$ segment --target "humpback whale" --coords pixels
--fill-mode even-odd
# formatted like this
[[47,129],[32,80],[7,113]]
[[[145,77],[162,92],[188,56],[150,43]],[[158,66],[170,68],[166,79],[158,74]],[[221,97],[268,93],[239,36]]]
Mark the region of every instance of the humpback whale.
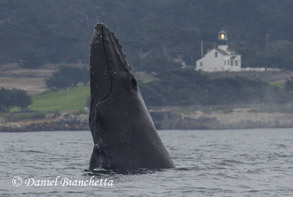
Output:
[[105,24],[96,24],[91,43],[90,60],[90,86],[91,102],[89,118],[89,124],[94,143],[94,147],[90,161],[89,169],[93,170],[97,168],[101,168],[113,170],[125,170],[154,169],[173,168],[174,165],[156,130],[152,119],[147,109],[134,76],[123,52],[119,41],[111,30]]

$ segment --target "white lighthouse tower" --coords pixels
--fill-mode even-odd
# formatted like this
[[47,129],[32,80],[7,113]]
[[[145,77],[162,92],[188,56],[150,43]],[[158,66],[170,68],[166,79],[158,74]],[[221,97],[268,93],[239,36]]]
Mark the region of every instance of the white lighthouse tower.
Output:
[[208,50],[208,52],[202,57],[198,60],[196,62],[196,66],[195,70],[199,70],[207,72],[211,72],[230,71],[241,71],[241,55],[230,46],[229,47],[229,42],[227,33],[223,28],[218,34],[218,38],[217,45],[212,49]]

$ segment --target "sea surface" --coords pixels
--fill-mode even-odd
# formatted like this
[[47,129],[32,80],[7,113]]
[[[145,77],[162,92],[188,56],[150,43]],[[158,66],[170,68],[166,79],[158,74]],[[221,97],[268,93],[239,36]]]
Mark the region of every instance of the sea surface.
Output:
[[[293,129],[255,129],[251,130],[194,130],[190,131],[172,130],[157,131],[168,150],[176,166],[174,169],[155,171],[142,171],[123,174],[102,170],[92,173],[87,170],[93,146],[92,138],[89,131],[55,132],[0,133],[0,196],[115,196],[231,196],[293,196]],[[46,185],[46,181],[51,183]]]

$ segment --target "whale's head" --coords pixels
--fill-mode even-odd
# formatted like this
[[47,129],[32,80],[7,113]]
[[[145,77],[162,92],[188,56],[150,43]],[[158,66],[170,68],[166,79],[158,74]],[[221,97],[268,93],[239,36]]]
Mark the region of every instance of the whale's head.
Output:
[[114,106],[113,102],[114,103],[120,102],[119,97],[124,97],[123,101],[133,101],[132,104],[142,102],[144,106],[144,104],[139,90],[137,86],[137,82],[132,73],[130,67],[122,50],[121,44],[114,34],[106,25],[102,24],[97,24],[94,30],[91,43],[90,62],[90,72],[91,97],[90,121],[90,127],[92,128],[95,121],[91,120],[95,113],[97,116],[97,106],[104,102],[112,102],[111,104],[107,104],[107,106]]
[[131,69],[122,50],[121,44],[114,34],[106,25],[102,24],[97,24],[94,31],[91,44],[91,63],[90,67],[91,79],[91,94],[93,99],[100,101],[105,99],[109,96],[111,92],[116,90],[120,90],[121,86],[126,91],[137,90],[137,83],[131,71]]

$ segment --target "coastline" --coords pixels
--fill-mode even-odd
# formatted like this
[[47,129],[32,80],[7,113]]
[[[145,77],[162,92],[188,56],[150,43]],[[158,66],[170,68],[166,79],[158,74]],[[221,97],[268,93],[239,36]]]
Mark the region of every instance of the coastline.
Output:
[[[243,129],[268,128],[293,128],[293,113],[267,112],[253,112],[246,109],[234,109],[229,112],[214,111],[208,112],[200,111],[196,111],[190,114],[176,113],[169,111],[150,111],[157,129],[162,130],[204,130]],[[17,132],[40,131],[68,131],[89,130],[88,121],[88,114],[60,113],[58,114],[47,114],[45,118],[33,120],[34,119],[26,119],[26,120],[7,122],[4,117],[0,118],[0,132]]]

